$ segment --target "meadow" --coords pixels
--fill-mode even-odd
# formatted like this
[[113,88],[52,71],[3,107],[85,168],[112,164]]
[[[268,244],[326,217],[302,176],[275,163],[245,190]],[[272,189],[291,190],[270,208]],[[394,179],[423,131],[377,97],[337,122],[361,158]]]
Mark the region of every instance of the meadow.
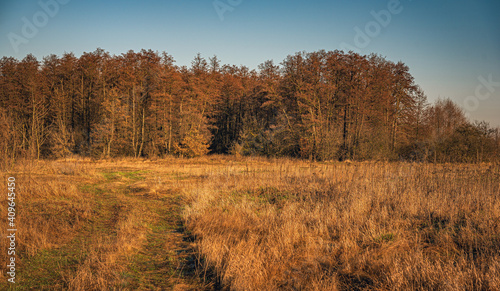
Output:
[[[2,193],[7,193],[7,177],[16,178],[17,272],[15,285],[7,282],[6,267],[0,270],[0,290],[53,290],[500,290],[500,165],[491,163],[475,164],[447,164],[380,162],[312,162],[304,160],[231,157],[214,155],[190,159],[174,158],[146,160],[142,159],[93,160],[80,158],[40,161],[32,160],[20,161],[11,169],[2,171]],[[7,194],[1,197],[0,219],[3,233],[7,228]],[[2,235],[0,262],[4,267],[8,259],[6,235]]]

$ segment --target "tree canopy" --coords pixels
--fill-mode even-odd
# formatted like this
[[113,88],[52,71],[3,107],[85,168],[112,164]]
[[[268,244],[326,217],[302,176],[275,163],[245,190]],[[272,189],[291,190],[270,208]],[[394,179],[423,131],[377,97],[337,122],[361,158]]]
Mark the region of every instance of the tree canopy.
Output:
[[244,66],[222,65],[216,56],[207,60],[198,54],[189,67],[176,65],[172,56],[150,50],[132,51],[116,56],[101,49],[75,57],[71,52],[60,56],[50,55],[40,61],[30,54],[21,60],[7,57],[0,58],[0,149],[5,161],[21,156],[36,158],[62,157],[72,155],[99,157],[131,156],[146,157],[176,155],[189,157],[214,153],[245,155],[289,156],[320,160],[336,160],[397,159],[445,162],[473,162],[497,159],[499,155],[499,131],[482,122],[471,122],[466,119],[463,110],[448,98],[429,105],[423,90],[416,84],[407,65],[401,62],[395,63],[377,55],[361,55],[351,52],[334,51],[300,52],[289,56],[278,65],[271,61],[264,62],[254,71]]

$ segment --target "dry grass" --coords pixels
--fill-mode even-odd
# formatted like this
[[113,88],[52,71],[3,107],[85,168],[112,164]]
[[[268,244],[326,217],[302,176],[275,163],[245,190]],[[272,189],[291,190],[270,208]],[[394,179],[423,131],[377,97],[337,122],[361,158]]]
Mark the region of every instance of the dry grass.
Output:
[[[10,175],[16,178],[17,230],[17,284],[27,289],[76,290],[100,290],[131,289],[128,285],[141,286],[131,269],[132,261],[140,252],[150,256],[147,246],[147,236],[152,232],[152,228],[167,218],[158,216],[155,211],[166,203],[157,199],[164,199],[167,193],[176,196],[170,189],[168,183],[160,183],[147,175],[147,171],[135,170],[150,167],[154,170],[154,165],[146,165],[136,160],[101,161],[97,162],[83,159],[53,161],[22,161],[10,172],[0,173],[4,182]],[[1,263],[7,261],[7,241],[2,239]],[[8,287],[5,267],[0,272],[1,278],[0,289]],[[2,225],[7,226],[6,207],[1,207],[1,217]],[[2,206],[7,204],[6,195],[1,199]],[[169,285],[169,282],[158,282],[158,286]],[[7,191],[5,182],[1,190]],[[178,280],[181,284],[191,283]]]
[[[21,161],[16,171],[8,173],[2,173],[3,181],[7,181],[8,176],[14,176],[16,180],[16,208],[17,241],[18,245],[17,250],[30,256],[34,256],[42,249],[56,248],[72,239],[76,232],[91,215],[91,197],[79,191],[75,183],[78,178],[59,169],[57,164],[48,164],[43,162],[29,161]],[[78,170],[81,174],[87,169],[84,165],[65,165],[66,169]],[[2,225],[6,225],[7,210],[2,206],[0,217]],[[7,205],[6,194],[2,198],[2,204]],[[7,191],[5,182],[2,186],[3,194]],[[3,251],[0,256],[6,256]]]
[[108,221],[107,229],[113,231],[114,235],[93,236],[86,252],[87,256],[83,263],[78,266],[76,273],[67,279],[70,290],[105,290],[122,285],[123,281],[120,275],[127,267],[127,259],[139,250],[145,241],[147,228],[142,223],[142,215],[147,212],[141,207],[135,207],[132,205],[133,201],[127,201],[126,196],[118,195],[119,200],[112,209],[112,219]]
[[259,163],[229,165],[217,172],[210,173],[203,187],[192,191],[193,204],[185,211],[186,223],[197,239],[199,251],[207,269],[215,270],[223,286],[232,290],[349,290],[354,289],[379,290],[500,290],[500,167],[496,165],[448,165],[376,163],[347,163],[324,164],[279,160],[269,164]]
[[[80,159],[38,162],[24,161],[10,172],[0,173],[5,178],[14,174],[18,185],[18,235],[21,285],[29,289],[68,289],[72,290],[153,289],[195,290],[204,289],[265,290],[500,290],[500,164],[448,165],[390,163],[312,163],[300,160],[221,157],[217,156],[192,159],[135,160],[129,159],[94,161]],[[198,263],[189,261],[190,247],[189,236],[193,237]],[[1,206],[0,221],[6,226],[6,209]],[[0,262],[7,260],[6,251],[1,251]],[[5,269],[0,271],[5,282]],[[31,277],[22,272],[34,272]],[[205,277],[201,283],[197,276]]]

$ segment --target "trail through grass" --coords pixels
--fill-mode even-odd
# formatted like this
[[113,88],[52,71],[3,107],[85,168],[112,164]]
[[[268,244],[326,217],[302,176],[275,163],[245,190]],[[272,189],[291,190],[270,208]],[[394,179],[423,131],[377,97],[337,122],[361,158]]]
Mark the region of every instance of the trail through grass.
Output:
[[[321,163],[283,159],[205,157],[196,159],[129,160],[64,162],[60,161],[40,161],[14,173],[19,184],[19,242],[17,290],[341,290],[500,290],[500,210],[500,167],[496,164],[463,165],[392,163]],[[7,214],[0,206],[0,220],[5,226]],[[0,264],[8,259],[5,251],[0,253]],[[6,282],[5,270],[0,270],[0,277]],[[0,291],[10,286],[0,282]]]
[[[166,191],[165,187],[160,188],[153,177],[162,180],[147,170],[134,171],[127,169],[116,170],[111,168],[103,168],[89,181],[88,177],[80,177],[77,188],[82,194],[91,196],[91,210],[89,215],[71,238],[66,243],[50,248],[42,248],[32,256],[22,254],[18,275],[18,282],[15,290],[142,290],[195,290],[206,289],[194,272],[194,256],[188,234],[185,233],[181,218],[182,200],[179,191]],[[0,285],[1,290],[13,288],[3,281]]]

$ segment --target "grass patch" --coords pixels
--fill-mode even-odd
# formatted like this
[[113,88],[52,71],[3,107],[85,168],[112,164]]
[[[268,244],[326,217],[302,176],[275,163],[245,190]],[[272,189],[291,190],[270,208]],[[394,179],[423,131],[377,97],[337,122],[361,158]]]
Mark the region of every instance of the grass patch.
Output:
[[102,185],[94,184],[86,184],[82,185],[79,185],[78,188],[81,192],[92,194],[99,195],[105,194],[107,192],[106,189],[103,188]]
[[498,289],[500,285],[500,252],[497,239],[492,239],[500,230],[500,198],[491,194],[500,192],[500,178],[495,174],[499,169],[484,171],[500,165],[455,165],[451,167],[442,165],[391,163],[357,163],[307,164],[297,161],[295,167],[290,164],[270,164],[267,172],[254,175],[224,175],[226,168],[207,177],[208,184],[196,191],[191,204],[185,212],[187,226],[197,239],[198,250],[206,270],[214,270],[223,287],[232,290],[373,290],[417,290]]
[[102,176],[104,177],[106,181],[113,181],[123,179],[134,181],[138,181],[143,180],[145,179],[144,175],[149,173],[151,171],[143,170],[138,170],[134,171],[130,170],[131,171],[125,171],[101,172]]
[[[496,290],[500,288],[500,211],[500,182],[500,165],[445,165],[390,163],[320,163],[281,159],[275,160],[207,157],[198,159],[173,159],[138,162],[134,159],[86,163],[84,169],[75,164],[71,175],[55,170],[66,165],[60,160],[52,167],[49,161],[40,161],[27,177],[19,177],[21,193],[19,199],[19,266],[20,289],[101,290],[107,289],[150,290],[250,290],[437,290]],[[1,290],[10,288],[5,279],[0,285]],[[0,253],[0,264],[8,259],[5,253]]]
[[395,240],[396,236],[395,234],[391,233],[386,233],[388,234],[383,234],[380,236],[376,238],[375,237],[375,242],[379,243],[386,242],[390,242]]

